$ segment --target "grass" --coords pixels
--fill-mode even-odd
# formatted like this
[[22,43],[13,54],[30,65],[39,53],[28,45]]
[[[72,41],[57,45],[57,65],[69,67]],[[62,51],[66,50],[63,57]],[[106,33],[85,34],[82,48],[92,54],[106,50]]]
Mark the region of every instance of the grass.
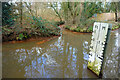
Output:
[[[73,25],[67,25],[66,23],[65,28],[66,29],[71,30],[72,31],[85,33],[89,33],[93,32],[93,21],[92,24],[87,26],[88,27],[84,26],[86,27],[79,27],[81,26],[75,27],[70,27]],[[120,28],[120,22],[108,21],[103,21],[103,23],[111,23],[112,25],[112,30],[116,30],[116,29]]]
[[77,28],[72,27],[68,26],[65,26],[65,30],[66,29],[77,32],[88,33],[93,31],[93,27],[92,26],[87,29],[86,27],[84,28],[77,27]]

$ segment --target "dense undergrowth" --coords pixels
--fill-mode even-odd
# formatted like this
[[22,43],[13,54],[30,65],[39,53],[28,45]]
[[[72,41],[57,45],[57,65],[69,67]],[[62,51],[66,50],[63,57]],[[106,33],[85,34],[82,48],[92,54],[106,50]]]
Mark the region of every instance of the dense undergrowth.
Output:
[[[23,40],[33,37],[35,38],[35,37],[39,38],[37,37],[45,37],[56,36],[60,35],[60,28],[58,26],[64,23],[63,21],[58,22],[56,19],[54,22],[49,20],[45,18],[41,15],[38,15],[37,13],[37,9],[30,6],[35,6],[36,3],[30,4],[32,3],[22,2],[15,3],[9,2],[11,3],[5,2],[3,2],[2,5],[2,41],[4,41]],[[46,17],[50,17],[51,18],[50,16],[46,16]],[[41,7],[43,5],[42,3]],[[40,6],[40,3],[39,4]]]
[[29,18],[27,17],[28,20],[23,19],[25,20],[23,24],[22,23],[22,28],[19,23],[19,21],[17,24],[17,21],[14,25],[10,26],[7,26],[7,25],[3,27],[2,28],[2,41],[7,41],[20,40],[24,40],[30,38],[34,36],[35,37],[39,37],[37,36],[42,37],[56,36],[60,35],[60,28],[58,26],[58,21],[57,23],[53,23],[41,18],[42,17],[35,18],[37,17],[32,16],[34,17],[29,17]]

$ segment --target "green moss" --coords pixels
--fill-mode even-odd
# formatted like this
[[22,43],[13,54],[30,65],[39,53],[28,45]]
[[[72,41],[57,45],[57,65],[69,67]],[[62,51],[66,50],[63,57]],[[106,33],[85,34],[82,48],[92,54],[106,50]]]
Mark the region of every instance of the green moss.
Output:
[[[93,61],[92,63],[91,61],[91,64],[88,60],[88,68],[98,75],[99,76],[100,71],[98,70],[98,66],[95,66]],[[99,62],[94,63],[97,64]]]

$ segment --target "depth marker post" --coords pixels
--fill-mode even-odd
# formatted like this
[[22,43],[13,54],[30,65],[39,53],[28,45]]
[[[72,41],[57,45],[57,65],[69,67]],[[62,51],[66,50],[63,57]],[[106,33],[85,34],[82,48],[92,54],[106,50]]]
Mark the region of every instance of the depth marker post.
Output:
[[95,22],[93,28],[92,38],[90,48],[89,56],[87,68],[91,70],[93,72],[99,77],[101,78],[103,73],[103,69],[105,56],[107,45],[107,44],[109,40],[110,34],[112,27],[112,25],[107,23],[105,23]]

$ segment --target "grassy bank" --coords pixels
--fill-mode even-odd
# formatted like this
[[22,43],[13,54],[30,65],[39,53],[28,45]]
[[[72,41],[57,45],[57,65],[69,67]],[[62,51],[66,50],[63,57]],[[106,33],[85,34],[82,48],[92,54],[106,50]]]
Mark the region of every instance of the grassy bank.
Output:
[[[93,30],[93,26],[94,22],[90,23],[92,24],[88,23],[88,26],[85,25],[85,27],[76,26],[78,27],[76,27],[72,25],[65,25],[64,28],[75,32],[87,33],[91,33]],[[102,21],[105,23],[111,23],[112,25],[112,30],[116,30],[116,29],[120,28],[120,22],[116,22],[110,21],[112,22],[108,21]]]

